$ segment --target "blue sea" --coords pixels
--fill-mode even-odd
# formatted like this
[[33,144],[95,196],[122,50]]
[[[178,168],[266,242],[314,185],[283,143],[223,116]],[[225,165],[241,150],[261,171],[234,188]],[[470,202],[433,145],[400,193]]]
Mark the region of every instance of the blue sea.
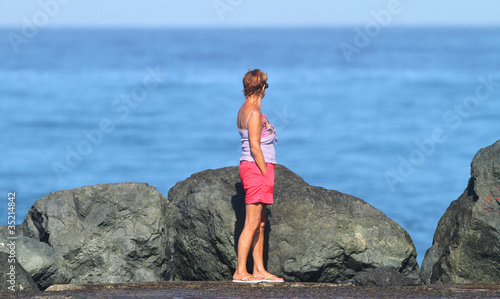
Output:
[[379,209],[409,232],[417,248],[420,263],[431,244],[436,225],[450,203],[465,190],[470,174],[470,163],[476,152],[500,139],[498,112],[500,108],[500,28],[382,28],[378,33],[346,28],[260,29],[43,29],[27,35],[19,28],[0,29],[0,105],[1,119],[0,210],[3,225],[8,221],[8,192],[15,192],[16,221],[19,225],[36,200],[54,191],[102,183],[147,182],[165,195],[173,185],[199,171],[238,165],[240,149],[235,115],[243,102],[242,77],[248,69],[259,68],[267,72],[270,86],[262,103],[262,110],[277,128],[279,144],[276,148],[278,161],[302,177],[307,183],[358,196]]

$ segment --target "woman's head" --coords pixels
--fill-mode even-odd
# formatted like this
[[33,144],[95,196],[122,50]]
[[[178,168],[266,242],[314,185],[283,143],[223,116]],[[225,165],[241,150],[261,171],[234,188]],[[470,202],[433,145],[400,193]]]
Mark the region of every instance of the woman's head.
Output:
[[243,79],[243,85],[244,89],[243,91],[246,98],[250,96],[255,95],[260,97],[264,97],[265,93],[265,88],[267,88],[267,74],[259,69],[255,69],[253,70],[249,70],[245,75]]

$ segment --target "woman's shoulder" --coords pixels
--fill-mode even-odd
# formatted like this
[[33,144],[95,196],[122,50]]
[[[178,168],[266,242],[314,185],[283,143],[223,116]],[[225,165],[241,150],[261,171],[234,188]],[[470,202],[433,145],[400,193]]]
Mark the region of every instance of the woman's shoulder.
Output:
[[241,114],[243,118],[247,119],[261,117],[263,115],[258,107],[246,107],[246,108],[242,110],[242,114]]
[[253,108],[255,109],[251,109],[248,113],[248,118],[249,120],[252,119],[259,121],[259,122],[264,120],[264,116],[266,116],[262,113],[261,112],[259,108]]
[[253,108],[251,109],[248,110],[248,115],[263,115],[259,108]]
[[248,112],[248,116],[246,119],[247,128],[250,126],[261,126],[264,120],[262,114],[258,108],[254,108],[256,109],[251,110]]
[[257,107],[251,107],[243,105],[240,109],[238,116],[238,124],[242,125],[237,127],[244,129],[248,123],[251,119],[255,121],[255,119],[259,118],[262,119],[262,114],[259,108]]

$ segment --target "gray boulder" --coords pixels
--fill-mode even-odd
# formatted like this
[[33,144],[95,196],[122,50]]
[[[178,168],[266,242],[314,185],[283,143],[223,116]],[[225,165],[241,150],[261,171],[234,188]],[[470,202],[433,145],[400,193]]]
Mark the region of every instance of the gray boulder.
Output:
[[46,243],[65,259],[69,270],[74,275],[70,283],[91,283],[138,282],[168,280],[170,276],[170,253],[167,246],[168,238],[165,218],[168,213],[168,203],[163,195],[155,188],[147,184],[135,183],[121,183],[119,184],[104,184],[54,192],[38,200],[29,211],[23,223],[20,225],[24,235]]
[[[39,288],[43,290],[52,285],[70,283],[72,276],[71,272],[67,269],[67,265],[65,260],[47,244],[31,238],[25,237],[16,233],[16,237],[15,241],[16,245],[16,259],[31,276]],[[7,244],[9,233],[7,226],[0,226],[0,241]],[[0,246],[0,252],[9,253],[9,248],[6,246]]]
[[426,283],[500,283],[500,167],[500,140],[492,145],[478,151],[471,164],[471,177],[463,194],[456,200],[452,202],[438,223],[431,248],[427,251],[422,266],[422,277]]
[[[301,281],[342,283],[346,282],[393,285],[421,283],[414,244],[407,232],[381,212],[361,199],[335,191],[309,185],[284,166],[276,165],[275,204],[268,207],[269,222],[266,228],[265,259],[269,271],[283,277],[288,281]],[[245,215],[244,192],[239,178],[238,167],[227,167],[221,169],[204,171],[195,174],[171,188],[168,195],[173,211],[170,225],[174,241],[174,274],[176,279],[187,280],[230,280],[236,265],[236,245],[243,226]],[[366,273],[381,268],[388,273],[381,282],[369,278]]]
[[405,286],[414,285],[415,281],[410,277],[405,276],[400,273],[396,268],[392,267],[378,267],[380,268],[369,269],[365,271],[358,273],[354,278],[350,280],[354,285],[363,286],[392,286],[396,285],[401,286]]
[[8,253],[0,252],[0,260],[3,262],[0,262],[0,278],[1,284],[0,291],[5,292],[12,292],[14,298],[16,291],[37,291],[39,290],[36,283],[33,280],[31,276],[22,266],[19,262]]

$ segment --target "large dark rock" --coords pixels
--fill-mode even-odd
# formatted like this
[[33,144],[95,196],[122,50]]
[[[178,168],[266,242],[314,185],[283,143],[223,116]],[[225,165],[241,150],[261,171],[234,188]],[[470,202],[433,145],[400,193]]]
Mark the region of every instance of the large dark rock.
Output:
[[16,256],[9,253],[0,252],[0,286],[1,284],[0,291],[12,292],[12,297],[15,297],[15,291],[38,291],[39,289],[36,284],[33,280],[31,276],[13,256]]
[[432,247],[428,250],[422,265],[422,275],[426,283],[500,283],[500,140],[486,148],[481,149],[475,156],[471,164],[471,177],[465,191],[457,200],[453,201],[439,222],[435,233]]
[[[31,276],[40,289],[45,289],[50,286],[56,284],[62,284],[69,283],[72,278],[72,274],[68,269],[66,261],[52,248],[47,244],[31,238],[16,234],[15,247],[16,259]],[[10,235],[7,226],[0,226],[0,240],[7,240]],[[0,246],[0,252],[9,253],[9,248],[6,246]]]
[[[347,282],[377,284],[379,280],[370,278],[371,273],[390,273],[383,277],[381,284],[419,284],[420,280],[415,247],[407,232],[381,212],[361,199],[335,191],[309,185],[287,168],[277,164],[276,170],[275,205],[268,207],[269,221],[266,228],[265,259],[270,272],[284,277],[288,281],[333,282],[338,283]],[[174,234],[174,273],[176,279],[189,280],[226,280],[231,278],[236,266],[236,244],[244,222],[245,215],[244,194],[236,166],[213,170],[207,170],[193,175],[186,180],[178,183],[169,191],[168,197],[173,209],[171,226]],[[379,268],[384,268],[378,272],[371,272]]]
[[168,203],[163,195],[155,188],[147,184],[133,183],[121,183],[90,186],[52,193],[38,200],[30,210],[21,226],[24,235],[46,243],[66,260],[68,268],[74,275],[70,283],[139,282],[165,280],[170,278],[170,270],[169,263],[171,256],[167,246],[168,240],[166,222],[168,211]]
[[403,286],[414,285],[415,283],[413,278],[402,275],[398,270],[393,267],[378,267],[380,268],[368,269],[367,271],[359,272],[354,278],[350,280],[353,284],[361,286],[395,286],[393,285]]

